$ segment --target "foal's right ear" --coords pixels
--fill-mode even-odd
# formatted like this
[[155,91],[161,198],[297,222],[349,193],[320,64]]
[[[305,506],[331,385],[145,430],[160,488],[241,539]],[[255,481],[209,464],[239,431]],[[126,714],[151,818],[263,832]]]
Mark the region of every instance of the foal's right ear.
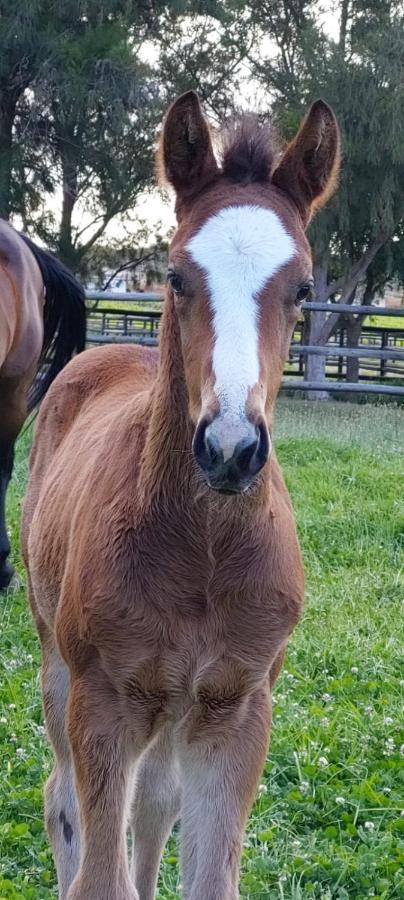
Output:
[[164,124],[159,153],[159,163],[165,178],[174,188],[179,199],[189,199],[211,181],[215,178],[219,171],[214,154],[208,124],[203,114],[198,96],[193,90],[183,94],[173,103],[168,112]]

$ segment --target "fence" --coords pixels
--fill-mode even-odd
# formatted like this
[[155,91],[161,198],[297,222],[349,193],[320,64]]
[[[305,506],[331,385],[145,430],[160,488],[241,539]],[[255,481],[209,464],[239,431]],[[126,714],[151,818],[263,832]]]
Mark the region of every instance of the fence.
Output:
[[[346,329],[340,328],[325,346],[303,344],[303,328],[301,322],[296,328],[291,345],[289,361],[285,366],[283,388],[290,391],[321,391],[383,394],[404,396],[404,321],[403,328],[364,326],[361,333],[361,343],[355,347],[347,347]],[[106,291],[88,291],[88,342],[92,344],[115,343],[139,343],[147,345],[158,344],[162,297],[158,294],[134,293]],[[302,305],[303,312],[323,311],[334,313],[404,317],[404,309],[313,302]],[[308,355],[325,356],[327,363],[327,381],[309,382],[304,377],[305,368],[304,362]],[[346,371],[347,358],[357,358],[360,362],[360,378],[358,382],[343,381]],[[100,299],[103,305],[99,308]]]

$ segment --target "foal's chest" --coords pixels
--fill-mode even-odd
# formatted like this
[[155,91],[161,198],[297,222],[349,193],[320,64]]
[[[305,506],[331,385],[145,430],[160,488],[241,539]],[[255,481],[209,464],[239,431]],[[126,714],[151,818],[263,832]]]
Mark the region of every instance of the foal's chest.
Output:
[[[137,720],[142,717],[150,730],[165,720],[180,722],[194,707],[204,707],[215,715],[239,707],[245,698],[266,681],[271,666],[289,634],[295,617],[292,594],[298,592],[283,579],[283,590],[279,590],[273,579],[273,564],[267,539],[259,538],[251,529],[240,542],[240,522],[221,528],[218,522],[213,532],[202,519],[195,528],[195,516],[188,528],[183,521],[178,529],[170,523],[161,531],[161,542],[156,544],[156,528],[144,533],[135,558],[135,576],[125,602],[125,625],[120,617],[115,636],[109,632],[108,641],[112,651],[111,664],[126,706]],[[118,672],[116,649],[117,641],[121,647]]]
[[248,582],[243,586],[240,580],[233,590],[220,590],[228,576],[222,573],[217,581],[213,566],[199,585],[191,578],[183,578],[183,586],[173,581],[154,583],[153,592],[135,607],[132,621],[127,623],[124,635],[120,634],[121,651],[118,674],[116,670],[116,655],[111,662],[119,679],[119,689],[130,716],[143,723],[146,734],[151,733],[165,722],[179,723],[195,708],[203,709],[215,719],[231,715],[255,689],[264,683],[284,636],[284,629],[279,629],[279,616],[275,595],[271,596],[270,587],[261,593],[249,594]]

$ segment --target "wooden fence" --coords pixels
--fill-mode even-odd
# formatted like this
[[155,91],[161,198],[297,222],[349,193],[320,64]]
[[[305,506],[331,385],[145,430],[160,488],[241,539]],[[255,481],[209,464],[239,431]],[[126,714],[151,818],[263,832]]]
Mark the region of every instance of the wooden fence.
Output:
[[[303,344],[303,326],[301,321],[295,330],[291,346],[289,359],[285,366],[283,388],[292,391],[321,391],[386,394],[404,397],[404,309],[313,302],[302,305],[304,314],[316,310],[334,313],[403,317],[403,328],[380,327],[371,325],[362,326],[360,342],[357,347],[348,347],[346,329],[339,328],[324,347]],[[158,344],[162,299],[160,294],[88,291],[88,344],[119,343],[139,343],[147,345]],[[309,382],[305,380],[305,358],[310,354],[326,357],[326,382]],[[346,361],[350,356],[359,360],[359,382],[346,381]]]

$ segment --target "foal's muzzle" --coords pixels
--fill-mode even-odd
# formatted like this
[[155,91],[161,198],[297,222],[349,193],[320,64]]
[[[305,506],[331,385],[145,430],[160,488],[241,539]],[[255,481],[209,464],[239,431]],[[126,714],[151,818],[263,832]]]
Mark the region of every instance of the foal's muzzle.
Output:
[[193,441],[193,452],[196,460],[203,472],[210,487],[224,493],[241,493],[249,487],[254,478],[263,467],[268,459],[270,451],[270,439],[266,423],[262,421],[256,425],[247,421],[243,436],[235,446],[230,458],[225,459],[223,450],[210,422],[206,419],[202,419],[197,426]]

